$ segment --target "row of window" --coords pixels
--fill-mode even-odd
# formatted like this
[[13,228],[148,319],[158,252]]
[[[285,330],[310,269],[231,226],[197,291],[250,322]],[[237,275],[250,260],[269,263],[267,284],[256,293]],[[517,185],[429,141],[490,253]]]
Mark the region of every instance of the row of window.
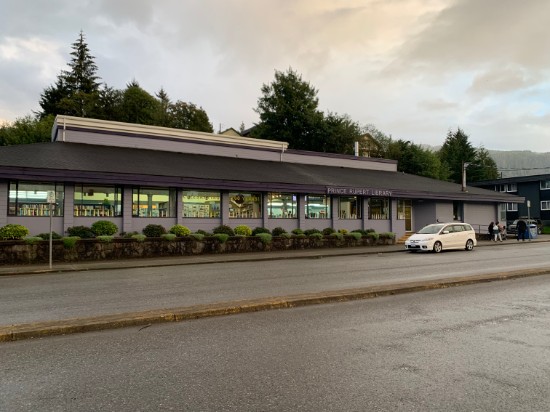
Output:
[[[505,184],[497,185],[495,189],[496,191],[505,192],[516,192],[518,191],[516,183],[508,183],[510,184]],[[543,180],[541,181],[540,182],[540,190],[550,190],[550,180]]]
[[[51,210],[53,216],[63,216],[64,192],[63,185],[51,183],[21,182],[10,182],[8,214],[20,216],[49,216]],[[117,186],[102,186],[74,185],[74,217],[122,217],[122,188]],[[132,189],[132,217],[176,217],[177,190],[168,188],[138,187]],[[182,206],[182,218],[219,218],[221,214],[221,193],[217,191],[183,190],[181,194]],[[228,210],[230,218],[263,218],[262,193],[229,192]],[[298,217],[298,195],[293,193],[267,193],[267,212],[270,219],[292,219]],[[305,218],[323,219],[332,217],[330,196],[322,195],[305,195]],[[338,218],[343,219],[362,219],[362,198],[357,196],[340,196],[338,200]],[[389,220],[389,198],[368,198],[368,220]],[[405,219],[405,201],[398,201],[398,219]],[[48,193],[55,196],[55,205],[48,204]]]
[[[540,201],[540,209],[541,211],[545,211],[550,210],[550,201],[548,200],[543,200],[545,201]],[[518,210],[518,204],[516,203],[507,203],[506,206],[506,211],[517,212]]]

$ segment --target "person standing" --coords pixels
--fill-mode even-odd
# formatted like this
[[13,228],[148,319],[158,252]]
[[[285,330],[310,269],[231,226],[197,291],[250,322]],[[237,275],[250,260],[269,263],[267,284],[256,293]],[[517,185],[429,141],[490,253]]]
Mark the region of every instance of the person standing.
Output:
[[502,242],[501,227],[502,226],[498,223],[500,222],[498,221],[494,224],[493,229],[494,240],[496,243],[497,239],[501,242]]
[[488,227],[488,231],[490,240],[493,241],[494,239],[494,223],[492,220]]
[[525,221],[521,219],[519,220],[518,220],[516,228],[517,228],[517,241],[521,240],[520,239],[521,237],[522,241],[525,241],[525,233],[527,229],[527,225]]

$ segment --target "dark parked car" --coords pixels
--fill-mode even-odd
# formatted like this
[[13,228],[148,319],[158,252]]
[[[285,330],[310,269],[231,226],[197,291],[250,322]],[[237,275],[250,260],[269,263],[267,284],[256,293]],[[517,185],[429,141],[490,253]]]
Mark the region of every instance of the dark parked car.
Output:
[[539,219],[532,219],[534,218],[529,219],[525,217],[526,218],[520,218],[513,221],[514,222],[507,226],[507,233],[509,234],[513,234],[513,235],[517,234],[517,224],[518,220],[524,220],[526,223],[528,227],[533,224],[537,226],[537,233],[540,234],[542,233],[542,227],[543,225],[541,220]]

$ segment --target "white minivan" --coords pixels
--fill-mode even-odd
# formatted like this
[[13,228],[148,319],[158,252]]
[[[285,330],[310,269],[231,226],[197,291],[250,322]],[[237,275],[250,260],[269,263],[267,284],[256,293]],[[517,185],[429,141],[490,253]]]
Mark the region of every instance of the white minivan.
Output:
[[471,225],[466,223],[453,222],[451,223],[440,223],[427,225],[419,231],[408,238],[405,242],[405,248],[411,252],[422,251],[432,251],[439,254],[442,250],[455,249],[464,249],[470,252],[477,244],[475,232]]

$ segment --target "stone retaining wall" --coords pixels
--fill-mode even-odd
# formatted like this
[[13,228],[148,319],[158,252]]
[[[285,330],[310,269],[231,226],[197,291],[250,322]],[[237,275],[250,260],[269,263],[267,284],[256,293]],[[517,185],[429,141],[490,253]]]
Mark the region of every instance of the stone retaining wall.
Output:
[[[207,237],[200,241],[187,237],[170,240],[159,238],[146,238],[142,243],[133,239],[117,238],[108,243],[102,242],[95,239],[81,239],[71,248],[66,248],[62,240],[53,240],[52,245],[52,258],[54,262],[68,262],[158,257],[179,256],[219,253],[236,253],[262,251],[278,251],[282,250],[369,246],[384,244],[394,244],[396,239],[379,239],[375,243],[372,238],[362,237],[359,241],[351,236],[346,236],[341,240],[335,237],[327,236],[321,239],[304,237],[294,237],[290,238],[274,237],[271,243],[265,244],[257,237],[239,237],[235,236],[228,239],[224,244],[217,239]],[[29,244],[21,240],[13,241],[0,241],[0,263],[5,264],[22,264],[45,263],[49,262],[49,241],[43,241],[33,244]]]

